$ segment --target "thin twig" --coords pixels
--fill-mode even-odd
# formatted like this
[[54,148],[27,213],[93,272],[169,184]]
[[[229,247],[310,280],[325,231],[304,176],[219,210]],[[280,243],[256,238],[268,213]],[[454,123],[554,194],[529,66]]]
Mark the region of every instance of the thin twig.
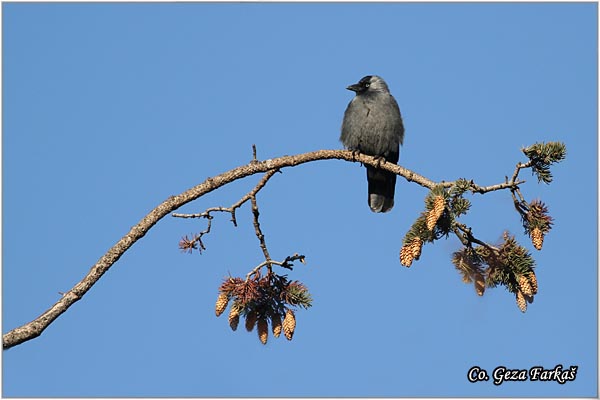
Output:
[[[227,212],[231,214],[231,220],[234,226],[237,227],[236,210],[244,204],[248,200],[254,196],[265,186],[268,181],[278,170],[273,170],[265,173],[264,175],[255,187],[230,207],[213,207],[206,209],[203,213],[188,214],[172,213],[172,217],[185,218],[204,218],[208,220],[206,229],[195,235],[193,240],[189,240],[186,235],[180,243],[180,248],[185,251],[191,251],[198,247],[200,251],[206,249],[202,241],[202,237],[207,234],[210,233],[212,220],[214,217],[210,214],[213,212]],[[194,245],[197,241],[198,246]]]
[[516,182],[518,175],[521,169],[528,168],[532,166],[533,162],[531,160],[525,163],[520,163],[522,162],[517,163],[515,170],[512,177],[511,182]]
[[518,190],[518,186],[526,182],[525,180],[518,180],[518,176],[521,169],[528,168],[532,165],[531,161],[525,163],[518,162],[516,166],[515,170],[511,179],[506,178],[506,181],[503,183],[487,186],[480,186],[474,183],[471,183],[471,192],[483,194],[488,192],[507,189],[514,190]]
[[233,222],[235,220],[235,216],[234,212],[238,208],[258,193],[266,184],[273,175],[274,175],[281,170],[277,169],[273,170],[267,171],[255,187],[230,208],[234,209],[233,210]]
[[171,214],[172,217],[183,218],[208,218],[212,212],[229,212],[232,216],[232,221],[236,227],[237,225],[235,218],[235,213],[236,209],[240,207],[254,195],[255,195],[265,186],[268,181],[275,173],[280,172],[279,170],[269,170],[264,175],[254,188],[240,199],[240,200],[229,207],[212,207],[207,209],[201,213],[188,214],[174,213]]
[[262,267],[276,265],[284,268],[292,270],[292,266],[291,262],[299,260],[304,263],[305,255],[294,254],[293,256],[288,256],[284,261],[266,260],[261,263],[251,270],[246,276],[246,280],[250,279],[251,276],[259,272]]
[[[261,249],[265,258],[267,262],[271,261],[271,257],[267,248],[264,236],[260,227],[259,217],[260,213],[258,207],[255,195],[252,195],[251,198],[252,209],[253,219],[253,224],[255,229],[255,233],[259,241]],[[270,271],[270,264],[269,266],[268,266]]]
[[511,181],[507,182],[483,187],[478,185],[474,183],[471,184],[471,192],[482,194],[490,192],[499,190],[512,189],[517,188],[521,184],[526,182],[523,179],[518,181]]
[[174,217],[183,218],[212,218],[211,213],[214,212],[231,212],[231,207],[213,207],[206,209],[204,212],[200,213],[188,214],[174,213],[170,214]]
[[472,234],[472,229],[463,224],[455,221],[455,227],[453,231],[459,239],[465,246],[469,246],[471,243],[475,243],[485,247],[495,252],[499,251],[499,249],[493,246],[492,246],[485,242],[478,239]]

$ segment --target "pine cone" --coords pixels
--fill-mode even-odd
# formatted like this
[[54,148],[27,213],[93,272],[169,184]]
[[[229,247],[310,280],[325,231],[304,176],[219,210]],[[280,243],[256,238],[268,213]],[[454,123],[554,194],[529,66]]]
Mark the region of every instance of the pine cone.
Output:
[[405,245],[401,248],[400,255],[400,259],[401,265],[405,266],[406,267],[410,267],[414,258],[412,252],[412,251],[409,245]]
[[542,249],[544,239],[544,235],[540,228],[537,228],[537,227],[532,230],[530,234],[533,246],[538,250]]
[[246,316],[245,325],[246,331],[250,332],[253,330],[257,320],[258,316],[256,312],[255,311],[251,311]]
[[257,329],[258,335],[260,340],[263,344],[267,344],[268,334],[268,324],[265,318],[260,318],[259,320],[258,318]]
[[473,274],[474,284],[474,286],[476,291],[479,296],[483,296],[485,289],[485,282],[484,278],[482,274],[478,272],[477,272]]
[[217,317],[219,316],[224,312],[227,307],[229,300],[227,295],[223,293],[220,293],[216,302],[215,307],[215,312]]
[[516,301],[519,308],[523,313],[526,311],[527,307],[527,303],[525,298],[522,292],[521,291],[517,291],[516,296]]
[[412,254],[414,259],[417,260],[419,259],[421,254],[423,243],[423,242],[420,237],[415,237],[411,243],[410,247],[411,247]]
[[437,222],[443,213],[445,208],[445,201],[443,196],[439,195],[435,197],[433,207],[429,212],[426,221],[426,226],[429,231],[433,230]]
[[282,323],[281,318],[279,314],[276,314],[271,318],[273,335],[277,338],[280,336],[282,329]]
[[292,340],[293,335],[295,330],[296,324],[295,316],[292,310],[288,309],[287,311],[282,325],[283,327],[284,334],[288,340]]
[[239,318],[240,316],[238,308],[232,306],[232,307],[229,314],[228,319],[230,327],[235,332],[237,328],[239,323]]
[[531,285],[532,291],[534,295],[537,294],[538,290],[538,284],[536,276],[534,272],[532,271],[529,275],[528,277],[530,285]]
[[526,296],[531,296],[535,293],[534,292],[529,280],[528,280],[526,276],[520,274],[518,282],[519,283],[520,291]]
[[421,254],[422,244],[423,246],[423,242],[420,237],[415,237],[410,243],[406,244],[401,248],[400,255],[400,261],[402,266],[410,267],[413,260],[418,260]]

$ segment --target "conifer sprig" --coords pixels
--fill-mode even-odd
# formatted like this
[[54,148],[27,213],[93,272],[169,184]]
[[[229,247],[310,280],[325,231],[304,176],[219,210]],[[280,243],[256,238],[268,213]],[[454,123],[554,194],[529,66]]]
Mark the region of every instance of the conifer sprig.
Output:
[[463,282],[465,283],[469,283],[473,282],[475,290],[479,296],[482,296],[485,290],[485,272],[482,259],[472,247],[465,246],[461,249],[453,254],[452,262],[457,270],[461,273]]
[[566,156],[566,146],[561,142],[549,142],[547,143],[541,142],[522,149],[522,152],[529,158],[532,171],[537,177],[539,182],[543,182],[547,184],[552,183],[553,177],[550,168],[551,164],[564,160]]
[[421,254],[423,244],[434,241],[442,237],[447,237],[452,230],[454,215],[448,204],[450,197],[449,192],[445,189],[443,185],[438,185],[428,193],[425,199],[425,209],[415,221],[403,239],[403,245],[400,252],[400,260],[401,264],[407,267],[411,266],[413,260],[418,260]]
[[531,255],[523,246],[519,245],[514,237],[505,232],[502,243],[498,247],[480,245],[466,246],[453,254],[452,262],[457,270],[462,274],[463,282],[468,283],[473,282],[478,295],[483,295],[485,288],[491,288],[501,285],[505,286],[509,292],[514,293],[517,299],[517,304],[522,311],[526,312],[527,302],[532,303],[538,288],[534,271],[535,263]]
[[544,236],[551,230],[553,223],[553,219],[549,214],[547,206],[540,200],[534,200],[525,207],[525,212],[521,213],[523,226],[526,234],[530,236],[533,244],[537,250],[541,250],[543,244]]
[[537,280],[533,270],[535,263],[530,253],[506,232],[500,246],[493,246],[475,237],[470,227],[460,222],[458,218],[470,210],[471,202],[464,197],[467,192],[483,194],[494,190],[509,189],[516,209],[520,215],[526,235],[530,237],[534,248],[541,250],[545,236],[552,229],[553,219],[549,214],[548,207],[540,200],[534,200],[528,203],[521,192],[520,185],[525,182],[518,179],[519,171],[530,167],[540,182],[548,183],[552,182],[551,165],[563,160],[566,155],[566,146],[560,142],[547,143],[537,143],[521,150],[530,160],[526,163],[518,163],[512,177],[502,184],[483,187],[463,178],[450,183],[442,182],[433,187],[425,198],[425,210],[415,221],[403,238],[403,245],[400,252],[400,261],[402,265],[409,266],[420,257],[423,244],[434,241],[453,232],[463,244],[463,248],[453,254],[452,262],[461,275],[463,282],[473,284],[478,295],[483,295],[486,287],[492,288],[501,285],[516,296],[519,308],[524,312],[537,292]]
[[256,327],[261,343],[266,344],[268,339],[268,327],[270,322],[274,337],[279,337],[283,329],[286,333],[286,339],[291,340],[294,332],[296,321],[292,308],[309,308],[312,304],[312,298],[306,286],[298,281],[289,281],[286,275],[280,275],[267,268],[267,273],[263,276],[260,269],[256,269],[245,279],[237,277],[226,277],[219,288],[219,293],[215,308],[216,315],[220,316],[231,302],[231,308],[227,319],[232,330],[236,331],[241,316],[245,317],[245,329],[250,332]]

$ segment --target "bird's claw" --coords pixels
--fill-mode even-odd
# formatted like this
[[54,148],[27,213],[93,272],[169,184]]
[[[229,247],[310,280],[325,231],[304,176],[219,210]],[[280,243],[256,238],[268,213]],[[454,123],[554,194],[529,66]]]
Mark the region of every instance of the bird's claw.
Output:
[[385,163],[386,161],[385,157],[383,156],[373,156],[374,160],[377,161],[377,168],[380,168],[382,163]]

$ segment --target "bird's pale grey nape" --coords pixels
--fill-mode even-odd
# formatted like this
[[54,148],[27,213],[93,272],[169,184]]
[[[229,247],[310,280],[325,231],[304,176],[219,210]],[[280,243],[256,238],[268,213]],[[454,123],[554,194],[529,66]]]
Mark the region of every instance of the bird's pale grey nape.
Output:
[[[399,107],[396,101],[389,91],[387,84],[380,76],[370,75],[362,78],[358,83],[348,86],[347,89],[355,92],[356,96],[351,100],[345,112],[343,120],[340,140],[346,148],[368,155],[382,158],[388,162],[397,163],[399,159],[399,149],[404,137],[404,128]],[[368,186],[368,204],[373,212],[386,212],[391,210],[394,204],[394,196],[396,180],[396,174],[366,165]]]

